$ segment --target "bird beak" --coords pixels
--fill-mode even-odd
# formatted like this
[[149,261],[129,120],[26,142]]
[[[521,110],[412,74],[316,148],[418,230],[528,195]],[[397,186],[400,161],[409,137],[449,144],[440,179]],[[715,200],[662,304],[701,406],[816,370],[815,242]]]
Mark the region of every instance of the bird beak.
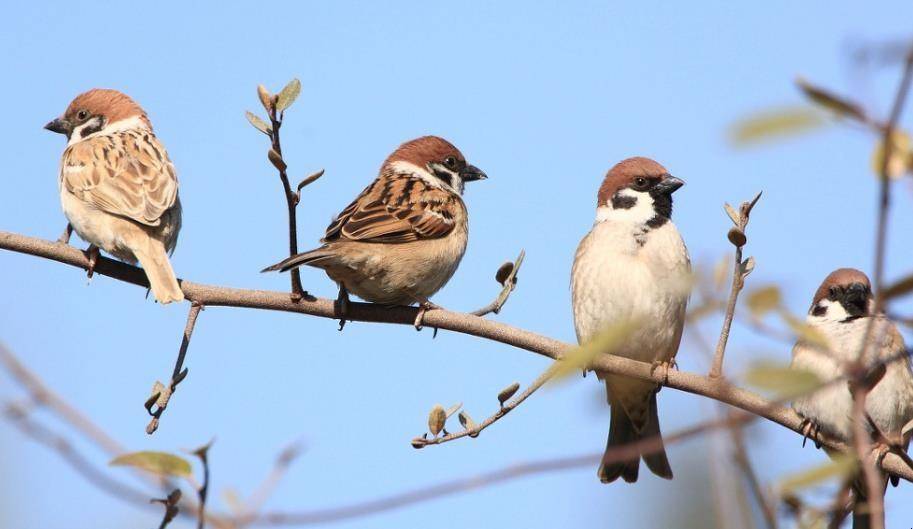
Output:
[[868,303],[868,294],[865,285],[858,283],[853,283],[847,287],[844,293],[842,303],[844,308],[851,317],[863,316],[867,313]]
[[69,136],[72,131],[72,125],[66,120],[61,118],[57,118],[48,123],[44,127],[45,129],[53,132],[63,134]]
[[686,183],[683,180],[667,174],[662,181],[655,185],[654,189],[664,194],[672,194]]
[[487,179],[487,175],[482,171],[476,167],[472,165],[467,165],[460,173],[460,178],[465,182],[470,181],[474,181]]

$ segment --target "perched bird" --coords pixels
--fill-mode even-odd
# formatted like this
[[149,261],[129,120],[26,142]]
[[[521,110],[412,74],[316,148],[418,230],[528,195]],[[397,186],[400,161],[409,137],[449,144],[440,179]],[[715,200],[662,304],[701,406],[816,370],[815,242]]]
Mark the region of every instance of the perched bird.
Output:
[[[792,367],[812,372],[825,382],[847,375],[847,367],[865,355],[864,365],[872,367],[877,363],[893,357],[901,358],[886,365],[884,375],[866,396],[865,410],[879,430],[890,439],[901,440],[904,428],[913,418],[913,378],[909,356],[902,354],[906,349],[903,338],[893,323],[882,314],[874,313],[874,301],[868,276],[858,270],[843,267],[828,275],[815,293],[806,321],[827,343],[826,347],[799,339],[792,351]],[[852,438],[854,429],[853,398],[847,383],[837,383],[827,385],[811,394],[795,399],[792,408],[808,422],[806,430],[816,434],[820,431],[848,442]],[[868,516],[855,514],[853,527],[868,527]],[[855,487],[858,496],[866,497],[862,480],[857,480]],[[866,420],[865,431],[875,434]]]
[[[690,274],[690,261],[686,246],[671,219],[672,194],[685,183],[670,174],[662,165],[648,158],[636,157],[621,161],[607,173],[598,192],[595,224],[578,246],[572,269],[572,302],[577,339],[582,344],[592,339],[608,326],[625,321],[637,322],[637,328],[611,354],[663,366],[668,369],[679,347],[689,294],[687,286]],[[607,484],[621,477],[628,482],[637,481],[640,457],[622,461],[610,461],[608,451],[613,447],[652,437],[660,443],[659,449],[645,452],[641,456],[649,469],[658,476],[671,480],[673,474],[662,446],[657,410],[657,392],[659,388],[655,383],[609,374],[596,374],[605,382],[611,417],[606,456],[598,470],[599,479]]]
[[340,287],[340,305],[345,307],[349,292],[373,303],[407,305],[418,302],[423,310],[435,307],[428,299],[445,285],[455,272],[466,249],[468,234],[468,216],[466,207],[461,197],[465,183],[487,178],[484,172],[467,162],[459,150],[446,140],[435,136],[424,136],[402,144],[384,162],[376,179],[329,224],[319,248],[292,256],[262,271],[286,271],[304,265],[323,269]]
[[155,136],[145,111],[129,97],[119,91],[107,89],[93,89],[78,96],[71,102],[63,115],[47,124],[45,129],[66,135],[68,142],[62,157],[59,176],[59,189],[63,210],[70,223],[62,240],[68,241],[71,228],[89,244],[90,278],[100,249],[128,263],[141,262],[156,300],[162,304],[184,300],[183,295],[168,258],[175,247],[181,225],[181,207],[178,195],[178,183],[174,168],[164,147]]

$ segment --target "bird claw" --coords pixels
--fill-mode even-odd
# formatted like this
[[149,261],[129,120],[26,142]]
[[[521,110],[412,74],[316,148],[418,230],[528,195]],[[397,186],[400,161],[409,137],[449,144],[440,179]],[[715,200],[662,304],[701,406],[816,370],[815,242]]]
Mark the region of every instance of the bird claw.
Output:
[[61,235],[57,240],[58,243],[63,244],[68,244],[72,234],[73,230],[72,225],[68,223],[64,231]]
[[817,423],[808,418],[804,418],[801,424],[803,437],[802,446],[804,448],[808,439],[811,439],[815,444],[816,449],[821,449],[821,444],[819,438],[820,429]]
[[349,305],[350,301],[348,295],[348,291],[344,286],[340,285],[339,292],[336,302],[336,313],[339,317],[339,326],[338,331],[342,331],[347,321],[347,317],[349,309]]
[[[423,320],[426,312],[430,310],[438,310],[443,308],[427,300],[423,300],[425,301],[420,302],[418,312],[414,321],[414,326],[417,331],[421,331],[423,327]],[[437,330],[435,327],[435,336]]]
[[651,364],[650,372],[651,377],[657,369],[662,369],[662,376],[663,384],[668,384],[669,373],[672,369],[677,370],[678,366],[674,358],[668,361],[654,360]]
[[94,273],[95,267],[96,267],[99,255],[99,249],[95,244],[90,244],[88,248],[84,251],[86,258],[88,259],[87,276],[90,283]]

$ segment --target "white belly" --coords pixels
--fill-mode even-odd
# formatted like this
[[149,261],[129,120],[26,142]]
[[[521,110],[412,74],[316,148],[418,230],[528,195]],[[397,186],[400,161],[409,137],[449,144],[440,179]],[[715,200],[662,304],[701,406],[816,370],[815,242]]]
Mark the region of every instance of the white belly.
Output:
[[[127,246],[122,236],[125,232],[124,225],[130,223],[125,219],[120,218],[93,207],[64,190],[60,193],[63,212],[78,235],[84,240],[121,259],[134,264],[136,259],[132,252]],[[131,226],[126,229],[136,229]]]

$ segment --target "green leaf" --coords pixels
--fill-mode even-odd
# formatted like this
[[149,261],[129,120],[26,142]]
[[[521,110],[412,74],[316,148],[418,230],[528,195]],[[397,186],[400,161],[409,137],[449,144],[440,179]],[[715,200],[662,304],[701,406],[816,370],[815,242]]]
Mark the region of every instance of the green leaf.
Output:
[[770,361],[760,361],[753,364],[751,368],[746,372],[745,379],[748,384],[773,393],[778,397],[787,398],[806,394],[820,387],[822,382],[815,374],[805,370],[790,367],[790,366]]
[[166,476],[189,477],[192,471],[191,464],[186,460],[178,456],[163,452],[147,451],[140,451],[121,455],[113,459],[109,464],[113,466],[131,466],[137,468],[156,474]]
[[592,339],[578,347],[574,348],[553,364],[552,368],[553,372],[551,379],[556,381],[578,373],[589,366],[599,355],[611,353],[634,331],[639,327],[640,321],[635,319],[618,322],[610,325],[605,328]]
[[754,317],[761,317],[771,311],[775,310],[780,307],[782,299],[780,291],[778,287],[774,285],[769,285],[755,289],[748,293],[746,304]]
[[803,106],[763,110],[738,121],[732,126],[729,134],[731,143],[738,147],[745,147],[782,138],[786,136],[805,133],[825,125],[826,121],[820,111]]
[[289,82],[278,95],[276,106],[277,112],[282,112],[291,106],[300,94],[301,86],[300,81],[296,78]]
[[802,78],[796,80],[797,85],[807,98],[816,104],[835,113],[839,116],[854,118],[860,121],[866,121],[867,119],[865,112],[861,106],[856,103],[822,88],[813,85]]
[[272,127],[261,119],[261,118],[249,111],[246,111],[245,115],[250,124],[260,131],[270,137],[272,133]]
[[881,293],[885,301],[895,298],[903,296],[913,291],[913,274],[912,274],[886,287]]
[[855,458],[843,454],[836,456],[833,460],[792,475],[785,478],[781,481],[778,488],[781,494],[789,494],[818,484],[829,479],[840,478],[846,478],[852,475],[856,470],[857,464]]

